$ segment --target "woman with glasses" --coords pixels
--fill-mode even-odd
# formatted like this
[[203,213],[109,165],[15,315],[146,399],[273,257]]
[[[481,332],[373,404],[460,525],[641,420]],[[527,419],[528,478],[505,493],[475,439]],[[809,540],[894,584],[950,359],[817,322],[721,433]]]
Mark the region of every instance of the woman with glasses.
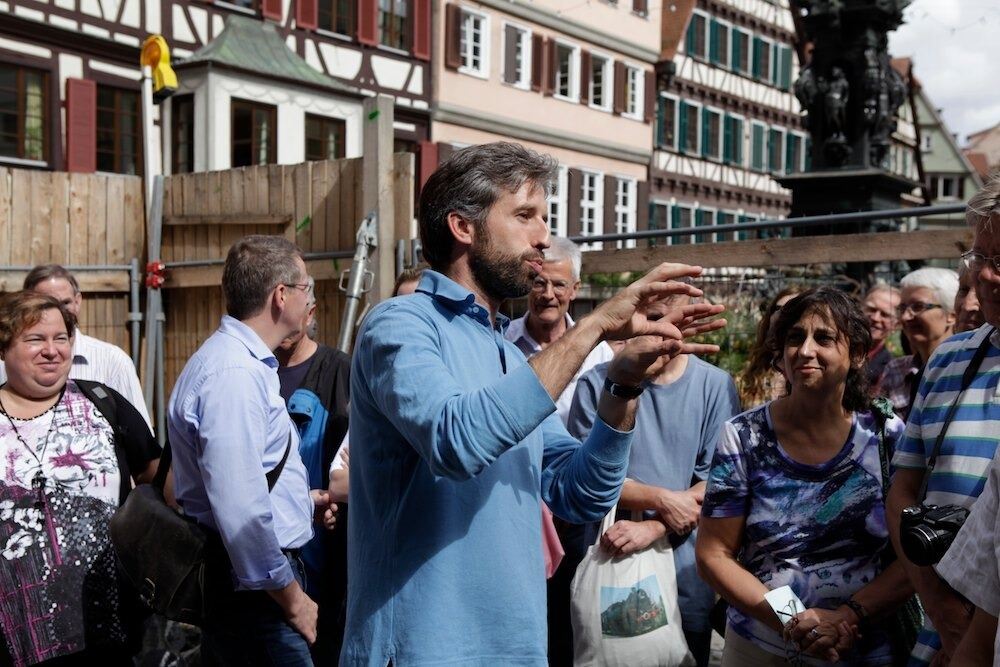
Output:
[[[791,387],[788,395],[739,415],[726,424],[719,439],[704,499],[696,551],[700,576],[730,603],[722,667],[785,665],[788,658],[802,653],[845,665],[894,665],[885,621],[913,593],[899,564],[891,564],[883,490],[888,483],[882,467],[904,427],[900,419],[870,413],[866,361],[872,339],[868,322],[855,301],[839,290],[825,287],[804,292],[783,305],[770,337],[771,362],[783,370]],[[807,609],[795,616],[785,610],[788,601],[771,603],[764,596],[787,585]]]
[[[142,416],[118,393],[97,383],[68,380],[76,319],[56,298],[25,290],[0,298],[0,357],[4,361],[8,379],[0,388],[0,625],[5,641],[0,642],[0,665],[131,665],[143,617],[134,594],[119,581],[116,560],[109,537],[109,521],[134,482],[152,481],[160,451]],[[116,424],[111,424],[81,385],[94,395],[114,398]]]
[[950,269],[930,267],[914,271],[904,276],[900,283],[902,297],[896,311],[904,334],[913,353],[894,359],[888,363],[878,383],[875,393],[885,395],[893,405],[897,415],[906,420],[922,375],[924,364],[938,345],[953,334],[956,320],[954,309],[955,300],[959,287],[958,275]]

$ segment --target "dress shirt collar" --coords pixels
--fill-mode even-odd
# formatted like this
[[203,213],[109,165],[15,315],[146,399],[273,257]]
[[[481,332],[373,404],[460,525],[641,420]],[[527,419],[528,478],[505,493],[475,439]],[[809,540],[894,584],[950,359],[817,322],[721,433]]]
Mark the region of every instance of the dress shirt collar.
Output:
[[243,344],[252,356],[272,368],[277,368],[279,364],[272,351],[268,349],[266,345],[256,332],[244,323],[228,315],[223,315],[219,331],[234,338]]
[[[523,351],[527,348],[533,353],[541,352],[541,345],[533,338],[528,330],[527,322],[530,312],[510,322],[510,326],[508,339],[514,342]],[[576,324],[568,312],[565,315],[566,329],[568,330]],[[519,344],[523,341],[525,345]]]
[[[433,270],[424,270],[416,291],[425,293],[452,311],[469,316],[487,327],[491,326],[488,308],[477,303],[474,294],[450,278]],[[505,331],[510,322],[509,318],[498,312],[496,316],[496,328],[502,332]]]

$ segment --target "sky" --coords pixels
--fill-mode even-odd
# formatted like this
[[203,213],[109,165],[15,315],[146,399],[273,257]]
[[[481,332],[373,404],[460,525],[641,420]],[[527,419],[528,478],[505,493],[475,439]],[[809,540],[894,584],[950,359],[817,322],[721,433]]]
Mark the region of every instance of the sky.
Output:
[[965,145],[967,135],[1000,123],[1000,60],[997,56],[997,43],[1000,39],[1000,0],[914,0],[905,11],[905,24],[889,35],[889,52],[894,57],[911,57],[914,62],[914,73],[934,106],[940,109],[945,122],[951,131],[959,136],[960,147]]

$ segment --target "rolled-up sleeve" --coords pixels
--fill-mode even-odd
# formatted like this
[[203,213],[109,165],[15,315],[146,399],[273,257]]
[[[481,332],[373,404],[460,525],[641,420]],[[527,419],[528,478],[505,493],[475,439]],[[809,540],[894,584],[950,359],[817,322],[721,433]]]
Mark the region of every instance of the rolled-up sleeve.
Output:
[[412,311],[390,302],[367,317],[355,351],[357,367],[376,406],[427,463],[434,475],[457,480],[469,479],[480,473],[503,453],[520,442],[554,412],[555,405],[529,365],[520,366],[487,385],[471,391],[461,386],[445,363],[439,343],[439,333],[431,322]]
[[240,587],[251,590],[280,589],[293,582],[293,572],[279,545],[273,526],[272,505],[263,464],[264,448],[268,437],[267,387],[255,373],[243,368],[230,368],[209,376],[203,384],[195,410],[198,415],[198,457],[205,489],[216,526],[228,553]]
[[983,492],[972,506],[970,514],[946,554],[935,568],[939,575],[958,592],[979,608],[994,616],[1000,616],[1000,572],[998,568],[1000,553],[998,535],[998,512],[1000,508],[1000,471],[997,467],[1000,460],[1000,449],[992,461],[988,479]]

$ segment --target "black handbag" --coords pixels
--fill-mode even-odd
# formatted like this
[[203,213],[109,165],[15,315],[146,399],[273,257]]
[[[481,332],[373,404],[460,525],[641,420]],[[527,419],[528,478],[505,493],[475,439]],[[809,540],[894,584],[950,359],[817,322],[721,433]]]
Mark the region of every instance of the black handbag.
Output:
[[[171,460],[171,449],[168,441],[161,455],[157,472],[152,483],[138,485],[110,520],[110,534],[122,571],[138,591],[140,599],[154,612],[172,620],[198,626],[205,624],[208,590],[217,590],[222,583],[221,578],[229,578],[229,561],[219,535],[166,504],[163,491]],[[266,475],[270,492],[273,488],[289,455],[292,440],[290,436],[281,462]]]

